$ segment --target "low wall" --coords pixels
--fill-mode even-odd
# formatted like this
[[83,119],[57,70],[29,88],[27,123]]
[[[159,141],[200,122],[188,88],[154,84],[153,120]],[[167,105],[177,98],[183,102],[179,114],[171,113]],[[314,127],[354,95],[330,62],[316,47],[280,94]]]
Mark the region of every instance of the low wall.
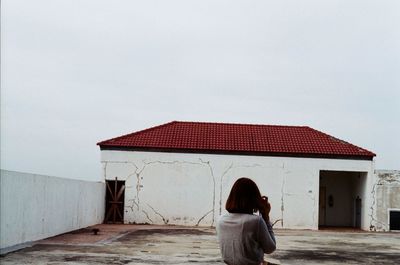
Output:
[[389,210],[400,210],[400,170],[375,170],[375,174],[376,180],[372,194],[375,200],[373,207],[375,217],[371,225],[371,230],[378,231],[390,231],[389,222]]
[[0,185],[1,189],[0,220],[0,250],[2,254],[20,248],[27,243],[85,227],[103,222],[104,216],[105,192],[105,184],[101,182],[93,182],[68,179],[3,170],[1,170]]

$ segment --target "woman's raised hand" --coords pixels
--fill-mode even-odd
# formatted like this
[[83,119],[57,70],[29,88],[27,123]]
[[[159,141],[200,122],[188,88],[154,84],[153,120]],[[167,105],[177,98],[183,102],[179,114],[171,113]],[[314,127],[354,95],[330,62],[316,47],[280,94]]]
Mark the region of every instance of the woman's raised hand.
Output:
[[271,206],[268,200],[268,197],[262,195],[260,203],[260,207],[259,211],[265,221],[268,222],[269,220],[269,214],[271,210]]

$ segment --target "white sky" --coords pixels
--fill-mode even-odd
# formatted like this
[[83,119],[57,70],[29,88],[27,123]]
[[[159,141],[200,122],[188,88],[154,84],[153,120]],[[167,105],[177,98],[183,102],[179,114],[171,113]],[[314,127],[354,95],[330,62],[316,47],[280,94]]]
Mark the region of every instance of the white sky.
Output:
[[174,120],[294,125],[307,125],[377,153],[376,167],[382,169],[400,169],[400,1],[375,0],[309,1],[233,1],[201,0],[163,1],[37,0],[33,1],[3,0],[1,4],[1,168],[20,171],[91,180],[101,180],[100,152],[96,142]]

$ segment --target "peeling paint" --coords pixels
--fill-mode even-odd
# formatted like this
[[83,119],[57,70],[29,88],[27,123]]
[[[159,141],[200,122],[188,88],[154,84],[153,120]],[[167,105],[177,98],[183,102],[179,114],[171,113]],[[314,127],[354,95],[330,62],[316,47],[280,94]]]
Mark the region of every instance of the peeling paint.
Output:
[[375,170],[375,182],[371,191],[372,203],[370,209],[370,231],[390,231],[389,222],[389,209],[400,209],[400,170]]
[[397,171],[393,170],[393,171],[386,172],[388,171],[384,171],[384,173],[379,173],[382,171],[376,171],[378,176],[378,185],[391,184],[400,184],[400,171]]

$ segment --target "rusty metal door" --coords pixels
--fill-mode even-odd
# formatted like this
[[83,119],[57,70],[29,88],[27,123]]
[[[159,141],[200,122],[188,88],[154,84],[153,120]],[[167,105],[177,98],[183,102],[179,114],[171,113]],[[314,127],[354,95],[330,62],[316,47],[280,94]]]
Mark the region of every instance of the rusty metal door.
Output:
[[124,219],[124,201],[125,181],[118,181],[116,177],[115,180],[106,180],[106,214],[105,218],[104,223],[123,223]]

